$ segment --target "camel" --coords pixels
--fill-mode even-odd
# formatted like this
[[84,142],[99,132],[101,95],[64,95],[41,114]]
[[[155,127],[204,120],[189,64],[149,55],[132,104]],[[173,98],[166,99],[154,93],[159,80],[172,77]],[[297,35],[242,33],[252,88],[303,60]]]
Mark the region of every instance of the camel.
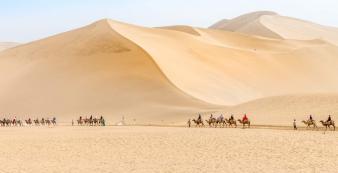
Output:
[[43,127],[45,124],[45,119],[43,117],[40,122],[40,123]]
[[249,129],[250,127],[250,120],[243,121],[240,119],[238,119],[238,122],[243,125],[243,127],[244,129],[246,124],[247,125]]
[[307,124],[307,128],[310,128],[308,127],[313,126],[313,128],[317,128],[316,122],[314,120],[310,120],[306,121],[304,120],[302,121],[306,126]]
[[51,121],[51,122],[55,127],[56,123],[56,118],[54,117]]
[[204,127],[204,124],[202,120],[200,119],[201,120],[197,119],[198,120],[193,119],[192,121],[196,124],[196,127]]
[[323,123],[321,124],[326,127],[326,131],[328,127],[330,129],[332,125],[333,127],[333,131],[335,131],[335,122],[332,120],[328,122],[326,120],[326,122],[322,120],[319,122]]
[[46,125],[50,126],[51,125],[51,121],[48,119],[45,120]]
[[231,127],[235,126],[236,129],[237,127],[237,123],[235,119],[230,119],[226,121],[228,122],[227,123],[230,128],[231,125]]
[[22,126],[23,125],[21,120],[18,120],[16,121],[17,125]]
[[27,119],[29,120],[25,120],[26,124],[28,125],[32,125],[32,123],[31,119]]
[[77,121],[78,125],[82,125],[81,126],[83,125],[83,120],[82,119],[78,119]]
[[213,127],[211,126],[217,127],[215,126],[216,122],[216,118],[211,118],[208,120],[204,120],[208,123],[206,124],[209,124],[209,127]]
[[219,117],[219,118],[216,119],[215,126],[216,128],[219,124],[220,127],[224,127],[228,124],[226,124],[226,119],[223,118],[223,119]]
[[36,126],[40,125],[39,122],[39,120],[37,119],[35,120],[34,121],[34,122]]

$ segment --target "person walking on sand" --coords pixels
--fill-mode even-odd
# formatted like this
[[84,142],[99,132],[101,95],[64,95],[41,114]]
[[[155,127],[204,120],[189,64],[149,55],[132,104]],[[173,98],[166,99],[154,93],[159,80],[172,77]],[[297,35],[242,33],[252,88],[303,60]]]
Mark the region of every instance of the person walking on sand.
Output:
[[189,119],[187,123],[189,128],[191,127],[191,120]]
[[297,130],[296,119],[294,119],[293,124],[294,130]]
[[74,126],[74,122],[72,118],[72,126]]

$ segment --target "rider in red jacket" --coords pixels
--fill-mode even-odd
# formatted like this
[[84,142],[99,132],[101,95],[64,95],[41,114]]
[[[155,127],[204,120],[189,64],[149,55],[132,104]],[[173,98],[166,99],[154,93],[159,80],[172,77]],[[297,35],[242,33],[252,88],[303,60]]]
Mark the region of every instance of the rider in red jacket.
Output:
[[243,122],[248,120],[247,115],[245,113],[242,119]]

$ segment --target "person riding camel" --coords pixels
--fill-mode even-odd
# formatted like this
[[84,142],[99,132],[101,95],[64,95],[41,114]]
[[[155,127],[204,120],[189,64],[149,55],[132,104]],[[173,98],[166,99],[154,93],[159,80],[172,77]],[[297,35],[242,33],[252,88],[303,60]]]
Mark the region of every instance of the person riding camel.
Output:
[[201,114],[199,114],[198,119],[198,121],[202,121]]
[[220,118],[221,121],[225,120],[224,119],[223,114],[221,114],[219,118]]
[[229,120],[234,120],[234,118],[233,114],[232,114]]
[[244,122],[248,121],[248,118],[246,114],[244,114],[244,116],[242,120]]
[[332,121],[331,116],[332,115],[329,115],[327,121],[325,122],[330,123]]
[[311,114],[309,117],[309,121],[312,122],[313,122],[313,119]]

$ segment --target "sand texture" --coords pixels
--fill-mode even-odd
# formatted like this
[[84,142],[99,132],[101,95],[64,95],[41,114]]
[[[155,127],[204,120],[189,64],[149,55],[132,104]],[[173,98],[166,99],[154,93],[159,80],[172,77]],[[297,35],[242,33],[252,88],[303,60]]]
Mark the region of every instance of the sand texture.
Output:
[[335,173],[338,169],[338,134],[334,132],[328,132],[324,135],[322,131],[290,131],[247,129],[196,129],[161,127],[104,127],[100,128],[86,127],[64,127],[46,128],[27,127],[23,128],[2,128],[0,132],[1,163],[0,172],[95,172],[178,172],[213,172],[282,173],[286,172],[295,173]]

